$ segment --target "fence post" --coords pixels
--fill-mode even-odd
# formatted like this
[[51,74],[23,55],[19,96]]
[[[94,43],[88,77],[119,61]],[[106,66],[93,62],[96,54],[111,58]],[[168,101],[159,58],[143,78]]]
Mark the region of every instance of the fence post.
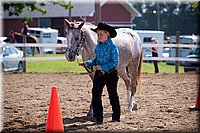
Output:
[[[179,49],[180,35],[180,31],[177,31],[176,34],[176,45],[177,43],[176,52],[176,58],[180,57],[179,56],[180,54]],[[177,59],[175,63],[175,73],[179,73],[179,63],[178,59]]]
[[25,45],[27,41],[26,35],[23,35],[22,37],[24,45],[23,50],[23,56],[24,60],[23,61],[23,72],[26,73],[26,46]]
[[97,25],[101,20],[101,13],[100,0],[96,0],[95,3],[95,25]]

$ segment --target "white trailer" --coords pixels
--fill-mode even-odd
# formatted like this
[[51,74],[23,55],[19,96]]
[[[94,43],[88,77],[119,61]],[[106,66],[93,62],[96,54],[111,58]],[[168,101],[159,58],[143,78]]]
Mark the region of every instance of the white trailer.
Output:
[[[38,43],[47,44],[57,44],[58,31],[57,29],[45,28],[28,28],[28,33],[29,31],[30,35],[33,35],[37,37],[38,41]],[[41,50],[43,54],[47,53],[51,53],[56,54],[56,47],[41,47]]]
[[[179,44],[183,44],[194,45],[200,45],[200,43],[199,39],[200,39],[198,35],[181,35],[179,40]],[[179,57],[180,57],[184,58],[190,54],[190,52],[191,52],[196,48],[180,48],[180,52],[179,50],[180,54]],[[176,48],[170,47],[169,52],[169,57],[176,57]],[[176,36],[170,36],[169,43],[172,44],[176,44]],[[168,65],[169,64],[175,64],[175,61],[166,61]],[[181,66],[182,64],[183,63],[185,62],[180,62]]]
[[[164,31],[160,31],[146,30],[135,30],[139,35],[143,45],[147,44],[151,44],[151,38],[153,38],[153,37],[157,39],[158,40],[158,44],[164,44]],[[147,47],[144,47],[143,50],[143,56],[146,57],[152,57],[152,55],[151,48]],[[163,47],[158,47],[158,57],[162,57],[163,49]]]

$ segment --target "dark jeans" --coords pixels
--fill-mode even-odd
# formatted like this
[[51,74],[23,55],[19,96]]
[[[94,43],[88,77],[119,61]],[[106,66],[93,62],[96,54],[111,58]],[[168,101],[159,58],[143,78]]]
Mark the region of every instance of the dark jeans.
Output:
[[157,60],[153,60],[154,67],[154,71],[155,73],[159,73],[159,70]]
[[[104,75],[100,77],[96,78],[94,78],[92,92],[92,102],[94,117],[103,121],[103,109],[101,97],[103,90],[104,86],[106,85],[109,96],[111,107],[112,105],[112,112],[113,110],[112,119],[115,120],[120,120],[120,108],[119,99],[117,91],[117,87],[118,79],[119,79],[117,70],[114,71],[110,73],[107,73]],[[96,72],[95,75],[96,77]]]

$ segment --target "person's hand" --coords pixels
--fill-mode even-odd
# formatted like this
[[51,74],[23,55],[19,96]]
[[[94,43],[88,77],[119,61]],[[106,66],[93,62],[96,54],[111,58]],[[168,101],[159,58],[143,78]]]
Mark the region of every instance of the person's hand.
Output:
[[98,70],[102,71],[102,67],[99,65],[93,67],[95,67],[95,70]]
[[81,62],[83,63],[79,63],[80,66],[86,66],[86,62]]

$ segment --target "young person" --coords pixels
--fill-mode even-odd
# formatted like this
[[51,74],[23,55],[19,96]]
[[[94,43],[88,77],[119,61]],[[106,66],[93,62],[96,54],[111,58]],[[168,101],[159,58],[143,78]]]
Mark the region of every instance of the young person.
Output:
[[96,122],[101,123],[103,122],[103,109],[101,97],[103,90],[103,89],[106,84],[107,90],[109,95],[110,103],[112,107],[113,114],[112,115],[112,122],[120,122],[120,106],[118,94],[117,89],[118,80],[119,78],[117,69],[119,61],[119,54],[118,47],[112,42],[111,38],[114,38],[117,34],[115,29],[106,23],[100,22],[97,28],[95,29],[90,29],[97,33],[98,39],[98,43],[95,49],[96,58],[92,59],[80,64],[82,66],[86,65],[89,66],[95,67],[96,71],[94,77],[92,92],[92,100],[93,112],[94,114],[92,120]]

